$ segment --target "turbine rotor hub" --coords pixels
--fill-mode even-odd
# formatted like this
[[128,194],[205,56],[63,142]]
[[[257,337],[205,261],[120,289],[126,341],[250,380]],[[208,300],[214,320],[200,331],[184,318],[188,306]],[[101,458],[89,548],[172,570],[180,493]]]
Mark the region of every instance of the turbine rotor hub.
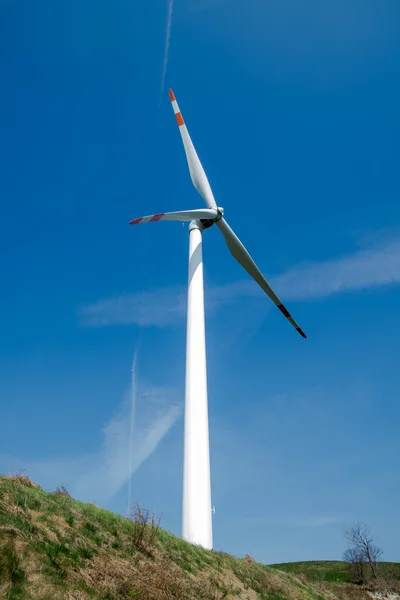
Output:
[[204,230],[210,227],[215,223],[221,219],[224,213],[224,209],[221,207],[216,207],[217,214],[216,214],[215,218],[211,219],[201,219],[199,220]]

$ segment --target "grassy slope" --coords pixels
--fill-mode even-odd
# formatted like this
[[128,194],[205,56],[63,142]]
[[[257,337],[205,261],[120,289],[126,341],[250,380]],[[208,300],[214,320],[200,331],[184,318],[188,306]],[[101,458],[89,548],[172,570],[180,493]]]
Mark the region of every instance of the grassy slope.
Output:
[[113,600],[132,598],[139,600],[218,600],[240,598],[244,600],[331,600],[351,598],[347,592],[334,593],[328,589],[317,589],[305,580],[301,581],[292,574],[254,563],[251,559],[242,559],[192,546],[160,529],[139,527],[127,519],[91,505],[78,502],[65,495],[47,493],[24,476],[0,477],[0,597],[25,600],[90,599]]
[[[305,562],[297,562],[271,565],[271,567],[296,575],[300,575],[307,580],[311,582],[324,582],[345,583],[349,583],[349,573],[346,563],[341,561],[309,561]],[[379,570],[386,573],[390,570],[400,581],[400,563],[395,563],[383,562],[379,564]]]
[[270,565],[274,568],[297,575],[302,575],[310,581],[348,582],[349,575],[346,563],[339,561],[308,561],[306,562],[299,562]]

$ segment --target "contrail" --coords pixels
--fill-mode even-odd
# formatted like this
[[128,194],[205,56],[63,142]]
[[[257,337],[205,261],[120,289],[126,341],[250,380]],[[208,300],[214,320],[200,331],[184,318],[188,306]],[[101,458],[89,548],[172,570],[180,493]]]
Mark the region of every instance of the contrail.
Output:
[[164,52],[163,67],[161,81],[160,92],[159,103],[158,107],[160,108],[164,91],[166,77],[167,71],[169,54],[171,34],[172,25],[173,5],[173,0],[169,0],[168,9],[166,28],[165,41]]
[[134,427],[136,403],[137,391],[137,373],[138,349],[134,355],[132,364],[131,379],[130,413],[129,434],[128,463],[128,501],[127,512],[130,513],[131,507],[131,495],[133,467],[132,463],[133,457],[133,449]]

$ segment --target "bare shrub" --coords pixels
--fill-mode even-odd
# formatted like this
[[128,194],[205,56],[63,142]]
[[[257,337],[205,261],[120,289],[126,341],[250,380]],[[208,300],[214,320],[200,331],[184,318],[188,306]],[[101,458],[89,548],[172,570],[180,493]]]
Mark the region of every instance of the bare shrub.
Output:
[[138,502],[135,502],[130,518],[133,523],[133,533],[132,540],[135,547],[139,550],[150,553],[156,548],[157,544],[158,532],[160,528],[160,518],[156,517],[150,510],[142,508]]
[[58,487],[52,492],[51,491],[51,495],[55,496],[72,498],[68,491],[66,487],[63,485],[62,485]]
[[366,577],[366,564],[363,553],[360,553],[358,549],[353,547],[348,549],[344,552],[343,559],[347,563],[350,573],[350,578],[352,583],[359,584],[364,584]]
[[244,554],[246,555],[242,558],[247,562],[250,563],[254,563],[256,562],[252,556],[248,554]]
[[377,563],[382,554],[382,550],[376,545],[374,537],[369,528],[364,523],[357,522],[344,532],[344,534],[350,545],[344,554],[344,559],[348,564],[353,581],[360,584],[366,583],[369,573],[375,580],[377,577]]

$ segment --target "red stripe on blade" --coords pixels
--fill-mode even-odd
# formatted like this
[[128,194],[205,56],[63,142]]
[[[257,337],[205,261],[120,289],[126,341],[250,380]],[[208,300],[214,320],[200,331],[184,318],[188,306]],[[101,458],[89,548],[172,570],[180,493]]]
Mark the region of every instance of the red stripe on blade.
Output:
[[150,219],[150,223],[151,222],[159,221],[165,214],[166,213],[161,213],[160,214],[152,215],[154,216]]
[[286,318],[290,318],[290,314],[283,304],[279,305],[278,306],[279,309]]
[[175,101],[176,100],[173,92],[171,88],[169,91],[169,95],[171,102]]
[[140,223],[143,219],[143,217],[141,217],[136,219],[135,219],[131,221],[130,222],[131,225],[134,225]]
[[181,113],[179,112],[177,113],[176,114],[176,119],[179,126],[180,127],[184,125],[184,121]]

